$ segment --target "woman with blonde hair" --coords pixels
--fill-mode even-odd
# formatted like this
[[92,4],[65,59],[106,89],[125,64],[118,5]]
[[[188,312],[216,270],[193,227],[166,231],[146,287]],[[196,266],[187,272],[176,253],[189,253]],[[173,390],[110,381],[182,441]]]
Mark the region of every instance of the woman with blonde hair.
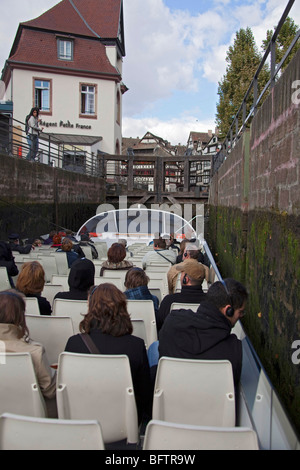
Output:
[[55,251],[62,252],[66,252],[68,264],[68,266],[70,269],[73,263],[73,262],[79,259],[79,255],[73,249],[73,242],[68,238],[64,238],[61,244],[61,248],[60,248]]
[[56,376],[50,367],[46,357],[44,347],[39,343],[34,342],[30,339],[25,317],[25,309],[26,305],[22,294],[13,289],[0,292],[0,340],[4,343],[5,351],[14,353],[21,352],[30,352],[38,383],[44,397],[50,399],[55,397],[56,389]]
[[[152,395],[149,365],[145,345],[142,339],[132,335],[133,328],[129,314],[127,310],[127,301],[125,296],[115,285],[108,283],[104,283],[91,289],[88,300],[88,311],[84,318],[80,324],[80,329],[81,333],[87,333],[99,352],[99,354],[118,355],[123,354],[127,355],[129,359],[139,419],[140,422],[144,412],[149,416],[151,412],[151,399]],[[91,352],[83,340],[80,333],[69,338],[65,350],[69,352],[80,353],[85,354]]]
[[51,315],[52,311],[51,306],[49,302],[46,298],[41,296],[45,283],[45,273],[42,265],[37,261],[23,263],[21,271],[18,277],[16,285],[16,289],[21,292],[27,297],[36,297],[38,301],[41,316],[42,315]]

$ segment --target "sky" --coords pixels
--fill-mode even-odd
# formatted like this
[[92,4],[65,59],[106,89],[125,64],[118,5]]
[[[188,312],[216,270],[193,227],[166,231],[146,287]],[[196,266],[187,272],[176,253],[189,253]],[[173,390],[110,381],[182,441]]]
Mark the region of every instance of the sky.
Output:
[[[233,42],[239,29],[251,27],[259,51],[268,29],[274,29],[288,4],[287,0],[123,0],[126,54],[123,64],[123,81],[129,90],[123,96],[123,118],[122,131],[123,137],[142,137],[148,130],[175,145],[179,143],[186,145],[190,131],[202,132],[215,131],[215,119],[218,100],[218,84],[226,71],[226,53]],[[2,70],[11,48],[19,23],[35,18],[59,2],[55,0],[40,0],[36,2],[29,0],[2,0],[0,10],[0,66]],[[300,26],[300,0],[296,0],[289,15]]]

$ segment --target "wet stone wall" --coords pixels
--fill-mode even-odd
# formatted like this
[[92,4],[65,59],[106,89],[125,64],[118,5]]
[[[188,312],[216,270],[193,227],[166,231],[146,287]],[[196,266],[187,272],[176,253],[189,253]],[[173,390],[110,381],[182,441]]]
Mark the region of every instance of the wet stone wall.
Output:
[[23,238],[33,238],[47,233],[54,228],[66,228],[76,232],[84,222],[96,214],[97,206],[105,202],[105,180],[46,166],[39,163],[31,163],[17,158],[4,155],[0,155],[0,239],[6,240],[9,233],[16,232]]
[[243,320],[243,324],[258,355],[299,433],[300,433],[300,361],[292,360],[294,341],[300,340],[300,136],[299,132],[300,116],[300,100],[295,92],[296,81],[300,79],[300,50],[277,83],[253,119],[250,130],[245,133],[213,179],[210,190],[209,217],[205,230],[206,238],[211,246],[223,277],[233,277],[243,282],[249,291],[247,314]]

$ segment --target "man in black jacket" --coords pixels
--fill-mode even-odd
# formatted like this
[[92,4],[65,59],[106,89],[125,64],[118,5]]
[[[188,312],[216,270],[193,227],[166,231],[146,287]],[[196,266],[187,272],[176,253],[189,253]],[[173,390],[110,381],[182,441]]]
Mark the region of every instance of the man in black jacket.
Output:
[[209,288],[206,298],[199,307],[196,313],[189,309],[187,310],[182,309],[172,311],[166,319],[159,335],[159,357],[165,356],[181,358],[211,360],[229,360],[232,365],[235,386],[239,384],[242,364],[242,343],[231,331],[236,322],[244,315],[245,306],[248,295],[244,285],[233,279],[228,279],[223,282],[216,282]]
[[3,241],[0,241],[0,266],[6,268],[9,281],[12,288],[15,288],[14,282],[12,278],[12,277],[16,276],[19,273],[17,265],[15,263],[13,255],[10,247],[9,244]]
[[29,254],[32,248],[32,244],[27,244],[24,246],[23,246],[20,244],[19,235],[15,233],[13,233],[8,236],[9,245],[12,251],[15,251],[21,254]]
[[165,296],[162,301],[156,317],[157,329],[160,330],[165,320],[169,313],[172,303],[178,302],[186,304],[191,303],[199,303],[203,301],[206,295],[202,289],[202,284],[205,277],[205,267],[195,259],[189,259],[175,266],[179,274],[181,271],[181,292],[170,294]]

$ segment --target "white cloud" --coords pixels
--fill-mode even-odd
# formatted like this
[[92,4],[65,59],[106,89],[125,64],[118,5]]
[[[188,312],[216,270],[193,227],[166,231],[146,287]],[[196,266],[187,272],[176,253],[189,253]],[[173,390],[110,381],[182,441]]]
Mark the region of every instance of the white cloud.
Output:
[[167,121],[163,121],[158,118],[153,117],[147,118],[137,119],[130,117],[124,117],[122,126],[123,130],[123,134],[125,137],[142,138],[147,131],[168,140],[173,145],[181,144],[186,146],[190,131],[205,132],[210,129],[214,132],[215,128],[215,124],[213,120],[209,120],[198,121],[196,116],[180,116]]
[[39,0],[38,5],[30,0],[10,0],[9,2],[5,2],[2,0],[1,5],[0,14],[0,70],[3,66],[8,57],[20,22],[25,22],[37,17],[58,3],[58,0]]
[[[195,0],[195,6],[201,4],[200,12],[192,15],[182,1],[182,10],[171,10],[165,5],[163,0],[124,0],[124,16],[126,55],[123,66],[123,80],[130,90],[123,97],[123,136],[142,137],[147,129],[174,143],[186,143],[190,130],[206,131],[210,129],[214,130],[214,115],[210,115],[214,105],[210,105],[210,112],[204,110],[204,101],[216,103],[218,98],[214,91],[209,92],[204,83],[216,84],[220,81],[226,70],[226,54],[235,37],[237,31],[242,27],[251,26],[258,48],[265,38],[267,29],[272,29],[278,22],[285,8],[281,0],[213,0],[209,3],[202,0]],[[12,45],[19,23],[36,17],[56,4],[60,0],[39,0],[38,5],[30,0],[11,0],[1,5],[0,28],[0,67],[4,65]],[[162,120],[160,110],[168,106],[176,108],[176,117],[167,122]],[[296,1],[289,15],[300,25],[300,11]],[[201,104],[201,122],[199,119],[191,101]],[[180,103],[170,99],[179,95],[175,92],[186,92]]]

